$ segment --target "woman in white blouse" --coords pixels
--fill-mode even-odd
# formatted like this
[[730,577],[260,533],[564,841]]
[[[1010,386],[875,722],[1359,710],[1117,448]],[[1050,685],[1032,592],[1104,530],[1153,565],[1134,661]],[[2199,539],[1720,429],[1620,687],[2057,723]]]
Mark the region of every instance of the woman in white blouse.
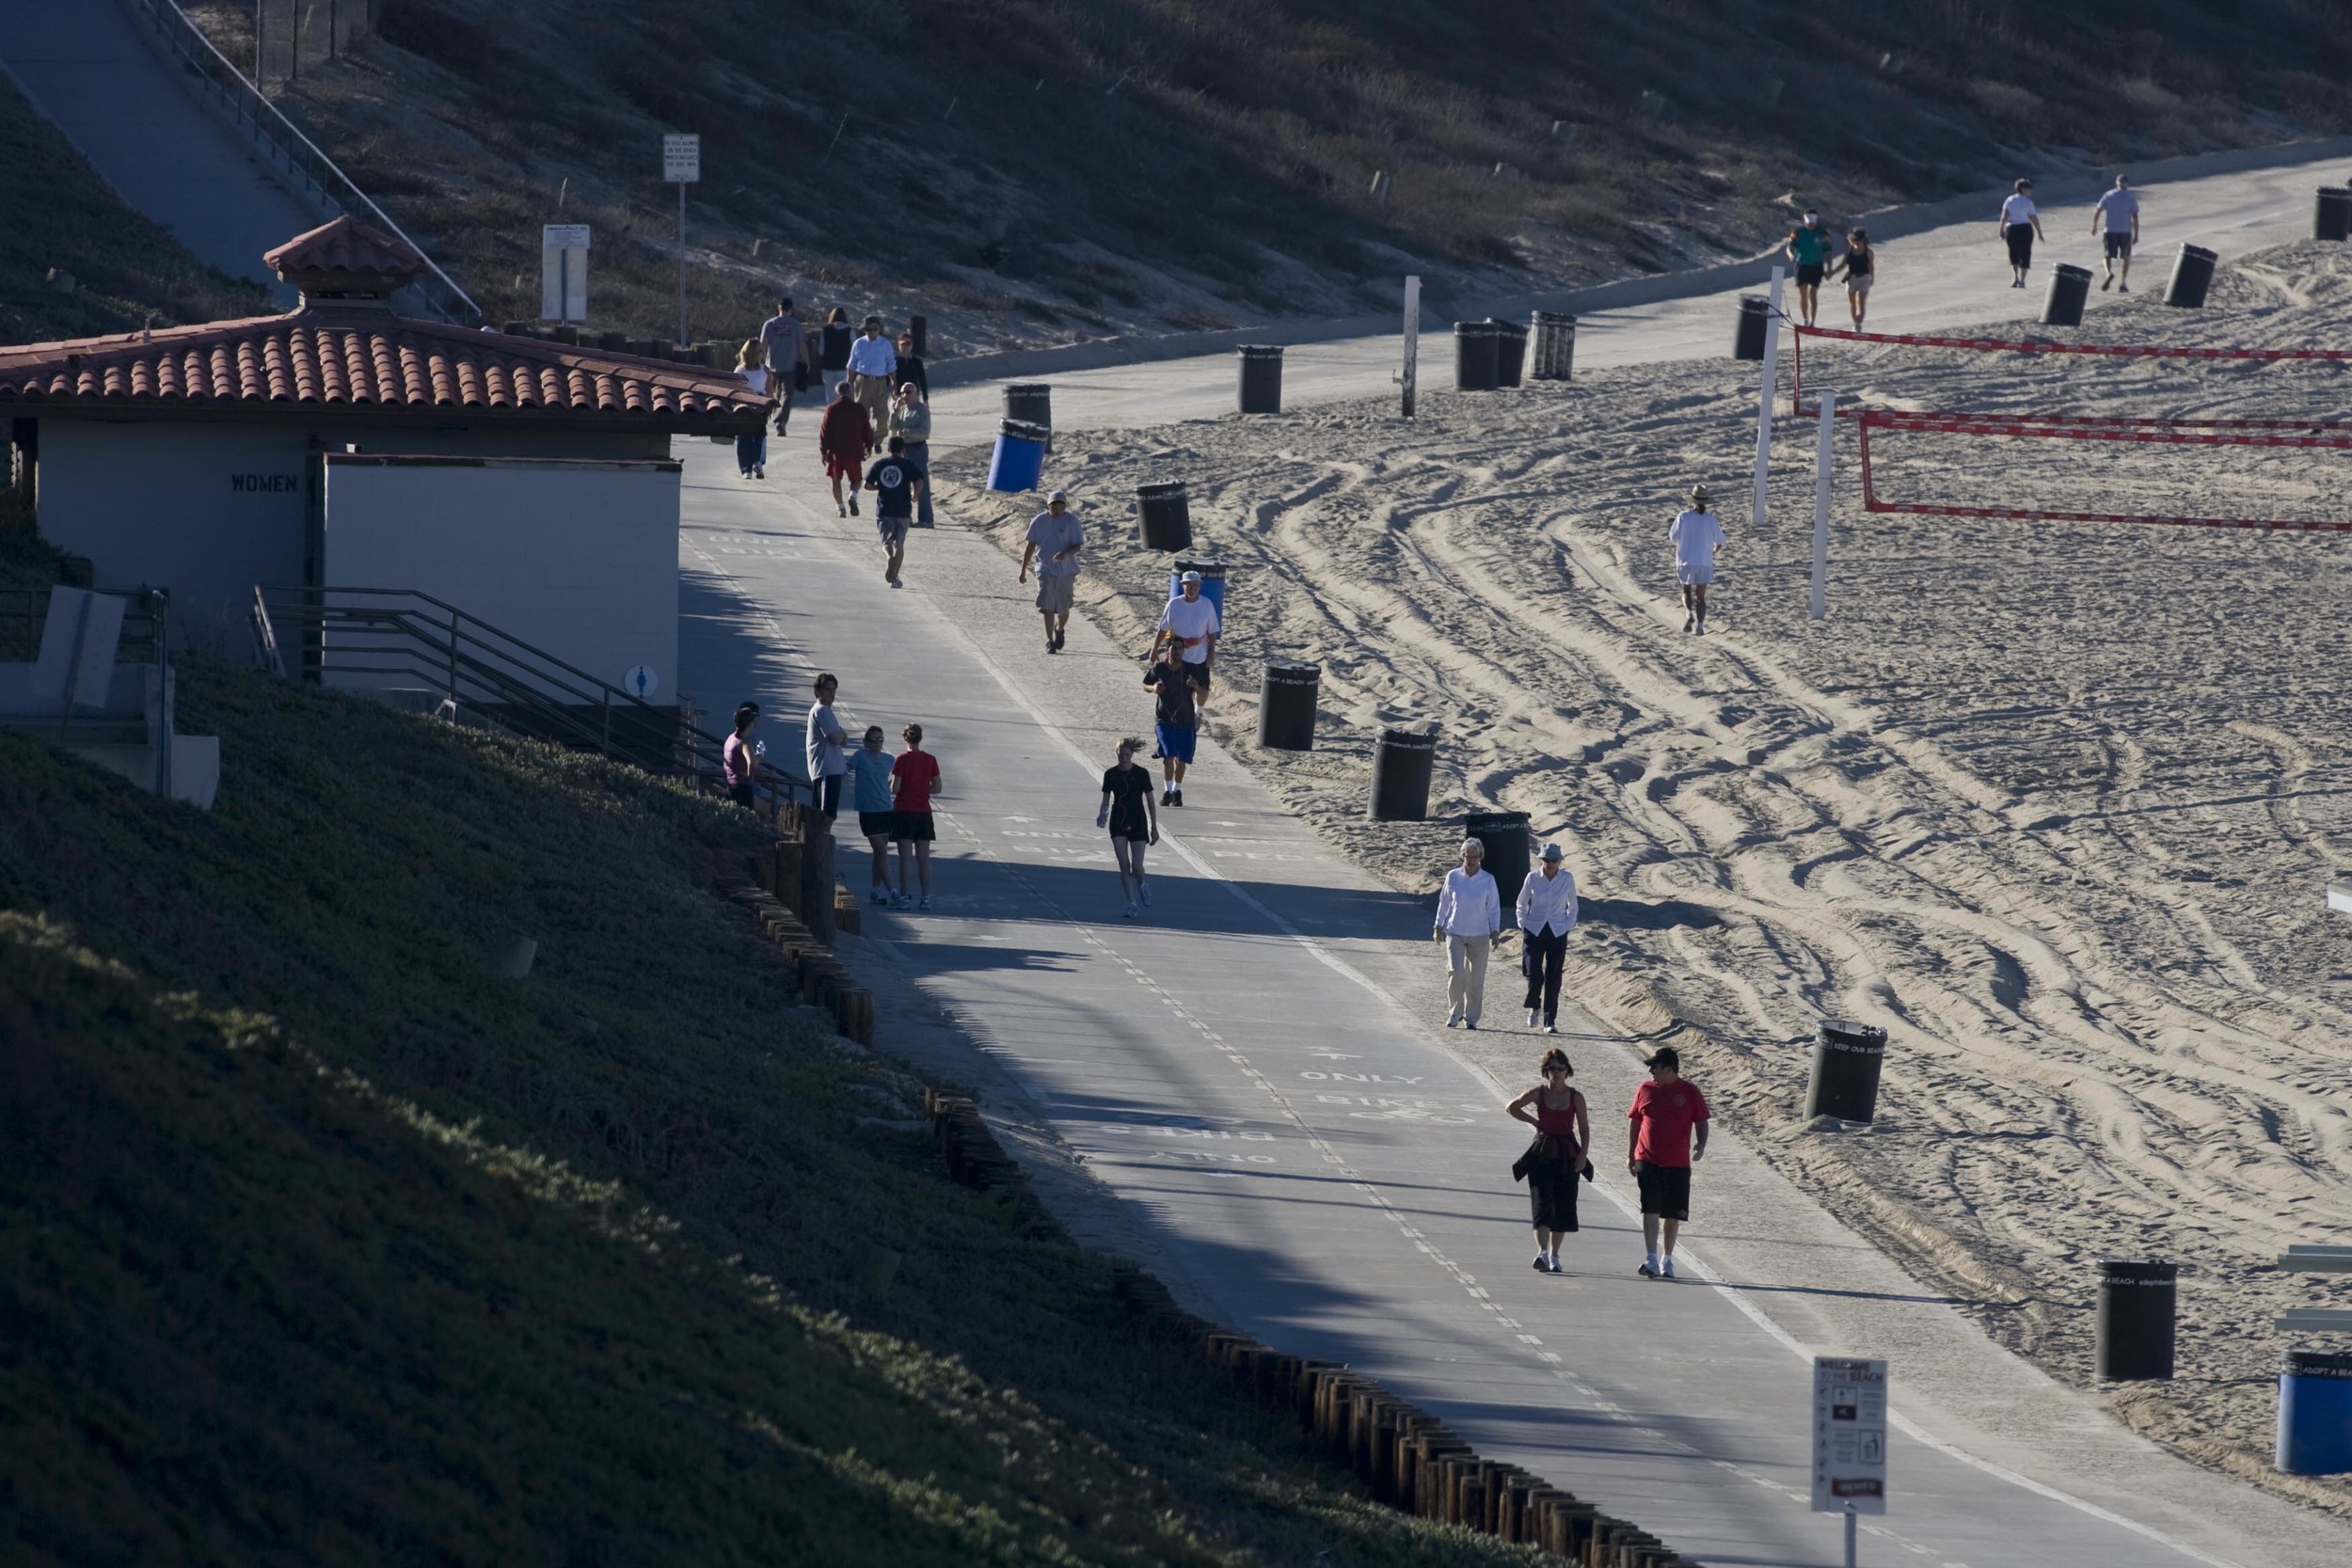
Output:
[[1543,847],[1538,871],[1524,878],[1517,899],[1516,919],[1523,937],[1521,964],[1527,983],[1528,1025],[1557,1034],[1556,1021],[1567,935],[1577,923],[1578,906],[1575,879],[1563,868],[1564,851],[1557,842]]

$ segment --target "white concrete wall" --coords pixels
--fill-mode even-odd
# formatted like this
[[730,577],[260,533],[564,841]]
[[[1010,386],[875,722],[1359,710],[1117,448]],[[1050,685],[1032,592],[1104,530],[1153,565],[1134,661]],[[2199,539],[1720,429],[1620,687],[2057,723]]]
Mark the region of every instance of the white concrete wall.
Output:
[[175,641],[240,655],[246,644],[246,614],[255,584],[301,584],[304,573],[306,432],[292,427],[161,423],[118,423],[43,418],[40,429],[38,519],[40,535],[66,551],[91,559],[97,589],[119,592],[151,585],[171,590]]
[[[326,461],[326,516],[324,578],[328,587],[396,587],[429,594],[614,686],[637,664],[652,668],[661,683],[657,699],[674,701],[677,670],[680,470],[675,462],[327,454]],[[329,676],[334,685],[375,684]]]
[[202,647],[242,660],[249,648],[246,616],[254,585],[298,586],[305,582],[304,534],[308,454],[323,447],[377,451],[599,458],[666,458],[669,438],[660,433],[420,424],[313,430],[299,420],[269,424],[70,418],[40,416],[38,516],[40,534],[58,547],[92,560],[97,588],[119,592],[151,585],[171,591],[175,645]]

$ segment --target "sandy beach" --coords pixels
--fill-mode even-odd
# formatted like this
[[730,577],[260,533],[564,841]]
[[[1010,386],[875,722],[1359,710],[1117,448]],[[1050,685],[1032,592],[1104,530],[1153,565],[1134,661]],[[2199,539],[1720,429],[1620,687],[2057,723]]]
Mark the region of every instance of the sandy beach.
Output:
[[[2179,1378],[2114,1395],[2124,1419],[2185,1455],[2352,1518],[2352,1483],[2278,1477],[2269,1467],[2278,1353],[2297,1344],[2269,1323],[2287,1306],[2352,1304],[2352,1288],[2271,1267],[2285,1244],[2352,1240],[2352,923],[2324,911],[2323,884],[2352,870],[2351,535],[1873,515],[1863,511],[1851,425],[1840,428],[1827,621],[1806,618],[1814,425],[1781,415],[1768,528],[1748,522],[1756,371],[1725,359],[1607,371],[1487,395],[1424,390],[1419,420],[1400,420],[1392,400],[1131,431],[1064,433],[1049,469],[1090,523],[1080,608],[1141,654],[1165,590],[1167,561],[1135,540],[1134,485],[1188,480],[1197,554],[1229,563],[1228,628],[1209,729],[1331,840],[1402,889],[1432,890],[1470,810],[1516,809],[1565,846],[1586,899],[1568,989],[1626,1033],[1675,1040],[1724,1115],[1841,1215],[1968,1307],[1989,1333],[2069,1384],[2089,1383],[2094,1261],[2153,1256],[2183,1263]],[[2346,451],[2159,447],[1885,433],[1872,438],[1881,494],[1896,499],[2296,519],[2352,517]],[[2174,417],[2352,418],[2352,367],[1948,353],[1808,344],[1804,378],[1867,407]],[[2144,261],[2133,301],[2096,317],[2098,341],[2336,347],[2352,273],[2342,248],[2299,245],[2225,268],[2204,311],[2165,309],[2159,259]],[[1831,1015],[1882,1024],[1893,1037],[1877,1124],[1837,1132],[1800,1116],[1814,1026]],[[1692,481],[1713,487],[1729,533],[1706,640],[1684,634],[1664,529]],[[1372,737],[1390,724],[1438,726],[1438,771],[1427,824],[1364,821]],[[1323,669],[1317,750],[1300,754],[1255,748],[1255,689],[1264,658],[1313,658]],[[982,451],[942,463],[944,510],[1015,552],[1037,499],[981,492]],[[1424,372],[1451,367],[1438,341],[1424,344]]]

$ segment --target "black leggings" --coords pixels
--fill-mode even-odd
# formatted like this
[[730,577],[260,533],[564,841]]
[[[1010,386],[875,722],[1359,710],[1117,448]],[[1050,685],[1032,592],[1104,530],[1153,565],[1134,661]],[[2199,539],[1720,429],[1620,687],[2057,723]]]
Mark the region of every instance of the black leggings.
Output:
[[1531,1009],[1541,1007],[1545,1022],[1555,1022],[1562,982],[1566,941],[1566,933],[1522,931],[1522,972],[1527,980],[1525,1006]]

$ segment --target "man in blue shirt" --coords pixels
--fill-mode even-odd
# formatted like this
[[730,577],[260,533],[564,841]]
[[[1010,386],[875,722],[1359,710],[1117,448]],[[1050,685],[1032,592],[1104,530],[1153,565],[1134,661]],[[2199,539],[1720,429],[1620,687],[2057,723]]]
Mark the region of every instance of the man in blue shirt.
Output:
[[893,378],[898,365],[895,348],[883,335],[881,317],[871,314],[865,319],[860,336],[850,345],[846,368],[854,398],[866,408],[877,432],[886,430]]

